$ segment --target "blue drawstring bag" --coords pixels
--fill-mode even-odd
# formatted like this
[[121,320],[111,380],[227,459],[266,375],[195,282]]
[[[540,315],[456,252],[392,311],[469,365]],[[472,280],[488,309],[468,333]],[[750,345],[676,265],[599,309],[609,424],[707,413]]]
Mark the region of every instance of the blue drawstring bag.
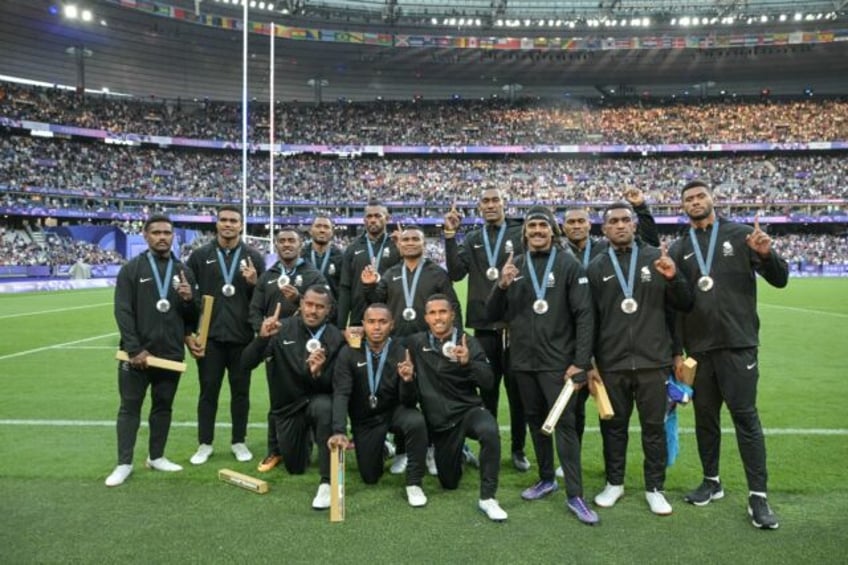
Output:
[[691,399],[694,393],[692,387],[678,381],[672,373],[666,383],[667,395],[667,410],[665,420],[665,427],[667,446],[667,466],[672,466],[676,460],[679,453],[679,436],[677,408],[678,404],[687,404]]

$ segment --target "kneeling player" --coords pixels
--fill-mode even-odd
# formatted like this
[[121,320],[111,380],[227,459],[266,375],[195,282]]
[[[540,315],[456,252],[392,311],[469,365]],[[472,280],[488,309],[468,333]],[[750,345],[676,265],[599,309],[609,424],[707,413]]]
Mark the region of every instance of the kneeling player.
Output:
[[384,472],[383,452],[384,442],[389,431],[404,436],[408,461],[406,472],[406,493],[409,504],[414,507],[425,506],[427,499],[421,487],[427,446],[427,435],[424,417],[415,409],[416,393],[412,380],[413,367],[406,349],[390,336],[393,326],[391,313],[387,305],[375,302],[366,309],[363,316],[365,340],[359,348],[344,346],[339,355],[333,378],[333,434],[328,441],[328,448],[336,446],[346,448],[350,442],[345,434],[348,413],[356,446],[356,458],[360,474],[365,484],[375,484]]

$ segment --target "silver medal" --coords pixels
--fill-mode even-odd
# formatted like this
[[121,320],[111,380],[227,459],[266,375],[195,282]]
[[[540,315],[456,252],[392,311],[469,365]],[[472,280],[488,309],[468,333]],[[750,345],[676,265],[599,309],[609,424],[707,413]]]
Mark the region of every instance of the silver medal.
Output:
[[307,352],[312,353],[316,351],[321,348],[321,343],[318,339],[312,338],[306,342],[306,348]]
[[450,341],[449,341],[444,344],[442,348],[442,352],[444,356],[451,360],[456,360],[455,350],[456,348],[456,344]]
[[279,288],[283,288],[282,287],[290,284],[290,278],[287,274],[282,274],[277,280],[277,284]]
[[378,404],[378,400],[376,396],[372,394],[373,395],[369,395],[369,404],[371,409],[376,409]]
[[402,313],[402,315],[403,319],[407,321],[411,321],[415,320],[417,316],[416,311],[412,308],[405,308]]
[[537,314],[541,315],[547,313],[549,306],[547,301],[543,299],[537,299],[533,304],[533,311]]
[[493,281],[497,280],[499,276],[499,272],[497,268],[495,267],[489,267],[486,272],[486,276],[489,281]]
[[698,287],[701,291],[706,292],[710,291],[714,285],[714,280],[709,275],[704,275],[698,279],[697,284]]
[[621,303],[621,308],[623,312],[627,314],[631,314],[635,313],[638,309],[638,304],[636,300],[632,298],[625,298]]
[[159,312],[163,313],[167,313],[170,309],[171,306],[169,301],[163,297],[162,299],[158,300],[156,304],[156,308]]
[[222,294],[227,297],[232,297],[235,293],[235,289],[234,285],[230,284],[225,284],[222,288]]

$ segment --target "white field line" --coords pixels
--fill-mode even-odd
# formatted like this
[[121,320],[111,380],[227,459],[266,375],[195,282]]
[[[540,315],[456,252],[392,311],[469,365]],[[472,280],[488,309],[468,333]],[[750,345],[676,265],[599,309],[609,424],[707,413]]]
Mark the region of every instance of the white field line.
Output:
[[848,314],[836,312],[832,312],[825,310],[821,310],[804,308],[787,306],[767,303],[759,303],[759,306],[763,306],[771,308],[811,314],[828,316],[840,318],[848,318]]
[[[58,420],[36,419],[0,419],[0,426],[65,427],[112,427],[116,425],[114,420]],[[806,428],[765,428],[763,432],[767,435],[818,436],[839,436],[848,435],[848,429]],[[172,422],[171,427],[188,428],[197,427],[197,422],[187,421],[181,422]],[[266,423],[249,423],[248,427],[256,429],[266,429]],[[694,434],[694,428],[681,428],[679,433]],[[217,422],[216,427],[225,428],[231,425],[227,422]],[[723,428],[721,432],[730,434],[734,432],[734,428]],[[500,431],[508,433],[510,429],[509,426],[500,426]],[[599,432],[599,427],[587,427],[586,431]],[[638,433],[638,427],[630,430]],[[141,426],[147,426],[146,422],[142,422]]]
[[0,320],[32,316],[36,315],[58,313],[76,310],[92,308],[105,306],[114,304],[111,302],[104,303],[98,303],[80,306],[69,307],[47,310],[35,311],[13,314],[9,314],[0,316]]
[[67,346],[56,347],[56,349],[67,350],[114,350],[117,348],[114,346],[76,346],[71,345]]
[[51,345],[0,356],[0,361],[54,349],[60,349],[64,347],[111,337],[118,335],[118,332],[114,332],[105,334],[68,342]]

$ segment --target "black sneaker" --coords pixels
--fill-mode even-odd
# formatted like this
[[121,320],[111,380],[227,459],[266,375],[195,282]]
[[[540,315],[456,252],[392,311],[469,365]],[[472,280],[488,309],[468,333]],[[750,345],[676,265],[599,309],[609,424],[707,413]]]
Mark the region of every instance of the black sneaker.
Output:
[[710,503],[711,501],[720,499],[724,497],[724,492],[720,482],[715,480],[705,478],[701,484],[696,489],[685,495],[684,500],[689,503],[698,506],[704,506]]
[[777,517],[771,509],[765,497],[751,494],[748,498],[748,513],[752,520],[752,523],[755,527],[763,529],[777,529],[779,525]]

